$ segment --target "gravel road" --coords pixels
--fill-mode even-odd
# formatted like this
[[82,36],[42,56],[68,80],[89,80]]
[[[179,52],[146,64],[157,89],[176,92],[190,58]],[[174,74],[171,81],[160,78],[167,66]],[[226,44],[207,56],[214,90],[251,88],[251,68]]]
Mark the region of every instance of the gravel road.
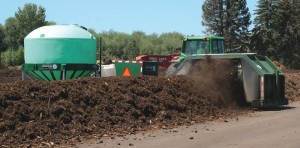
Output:
[[131,148],[173,148],[212,147],[242,147],[246,148],[255,147],[261,147],[265,148],[270,147],[299,147],[300,143],[299,136],[300,138],[300,102],[294,102],[288,106],[278,109],[260,111],[256,111],[246,116],[240,117],[235,119],[214,121],[203,124],[197,124],[190,126],[184,126],[173,129],[166,129],[146,132],[124,137],[106,138],[84,143],[77,145],[78,147],[83,148],[87,147],[124,148],[126,147]]

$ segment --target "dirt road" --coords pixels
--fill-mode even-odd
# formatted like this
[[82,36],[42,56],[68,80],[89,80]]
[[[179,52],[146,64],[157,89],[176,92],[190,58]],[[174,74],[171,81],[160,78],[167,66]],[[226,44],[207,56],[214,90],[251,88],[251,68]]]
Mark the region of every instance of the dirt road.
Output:
[[204,124],[200,124],[187,127],[179,127],[175,129],[161,130],[142,133],[135,135],[131,135],[124,138],[118,137],[112,139],[108,138],[78,145],[77,146],[82,148],[87,147],[124,148],[124,147],[137,148],[141,147],[146,148],[166,148],[170,147],[174,148],[193,147],[257,147],[299,147],[300,143],[299,136],[300,138],[300,102],[296,102],[291,104],[287,107],[278,110],[256,111],[249,116],[242,117],[235,119],[211,122]]

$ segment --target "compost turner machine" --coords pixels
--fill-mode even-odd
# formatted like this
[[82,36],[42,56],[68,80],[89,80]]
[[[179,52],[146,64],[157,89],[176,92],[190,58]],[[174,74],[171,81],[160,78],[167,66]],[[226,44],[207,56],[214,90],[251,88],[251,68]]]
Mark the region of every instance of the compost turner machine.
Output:
[[255,54],[256,53],[224,53],[224,38],[216,36],[192,36],[184,38],[180,56],[176,59],[173,59],[171,65],[168,69],[166,75],[188,75],[194,64],[203,60],[207,58],[224,60],[228,60],[232,62],[235,68],[236,75],[239,77],[243,84],[245,99],[246,102],[251,104],[254,107],[274,107],[288,104],[288,101],[285,97],[285,76],[272,62],[268,57]]

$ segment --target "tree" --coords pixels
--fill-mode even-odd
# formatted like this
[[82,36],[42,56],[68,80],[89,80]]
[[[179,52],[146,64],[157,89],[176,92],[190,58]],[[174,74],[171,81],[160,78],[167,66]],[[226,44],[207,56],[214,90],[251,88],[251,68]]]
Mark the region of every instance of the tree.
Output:
[[249,9],[245,6],[247,5],[246,0],[206,0],[202,6],[203,13],[202,18],[203,18],[202,25],[206,26],[205,34],[211,34],[225,37],[225,48],[235,48],[239,46],[246,45],[249,41],[248,36],[249,32],[248,28],[251,23]]
[[282,0],[278,1],[278,10],[276,14],[275,26],[275,30],[279,33],[279,38],[277,42],[278,51],[280,58],[280,59],[287,67],[300,68],[300,63],[299,65],[300,59],[300,51],[299,49],[300,35],[299,31],[300,27],[300,17],[299,12],[300,3],[299,1],[291,0]]
[[256,17],[254,20],[254,24],[255,26],[253,30],[253,34],[251,40],[251,44],[253,45],[252,50],[257,53],[262,55],[266,55],[273,59],[276,57],[270,56],[275,54],[274,41],[277,35],[276,31],[272,28],[274,24],[274,20],[275,16],[273,13],[274,12],[273,10],[277,9],[276,4],[274,1],[270,0],[260,0],[258,3],[258,7],[255,11]]
[[138,48],[135,40],[133,39],[129,39],[128,41],[127,39],[127,44],[125,48],[124,47],[124,52],[123,59],[130,60],[135,60],[135,57],[139,55],[139,48]]
[[299,47],[300,37],[300,9],[299,11],[300,4],[300,0],[260,0],[256,14],[257,15],[254,21],[255,26],[253,30],[253,35],[251,38],[251,43],[253,46],[254,51],[267,56],[274,60],[281,62],[288,68],[300,68],[300,51]]
[[56,22],[52,21],[47,21],[47,25],[46,23],[47,26],[52,25],[56,25]]
[[291,63],[291,67],[294,68],[300,69],[300,36],[300,5],[300,1],[298,0],[292,0],[292,9],[294,10],[292,14],[291,21],[292,19],[291,24],[292,26],[290,30],[291,30],[293,42],[290,44],[294,45],[294,57],[298,58],[297,59]]
[[115,59],[134,60],[136,56],[146,54],[168,54],[172,53],[175,47],[181,46],[183,35],[177,32],[168,33],[164,33],[160,35],[154,33],[147,36],[143,31],[134,31],[131,35],[129,34],[121,33],[110,30],[111,31],[99,33],[98,36],[102,38],[102,51],[105,55],[105,59]]
[[265,28],[270,29],[274,23],[274,18],[275,18],[273,14],[274,10],[277,10],[276,4],[277,6],[277,0],[259,0],[258,3],[257,9],[255,10],[254,10],[256,15],[257,15],[255,19],[254,20],[254,25],[256,25],[256,27]]
[[5,40],[4,42],[5,37],[4,26],[3,28],[2,24],[0,24],[0,52],[4,51],[6,49]]
[[202,6],[202,12],[203,10],[202,19],[203,17],[202,25],[205,26],[206,26],[206,30],[204,33],[208,34],[212,34],[220,36],[224,36],[224,23],[225,25],[224,18],[224,9],[223,0],[205,0],[204,4]]
[[29,4],[25,4],[23,8],[18,8],[18,10],[15,14],[15,17],[11,17],[6,20],[4,28],[4,42],[8,51],[4,53],[5,58],[4,58],[6,62],[5,63],[12,66],[22,64],[24,61],[23,57],[24,51],[23,53],[24,43],[24,39],[30,32],[39,27],[55,23],[53,22],[47,22],[45,19],[45,10],[43,7],[28,3]]
[[148,51],[144,53],[146,53],[149,52],[147,53],[157,54],[161,54],[162,48],[163,50],[162,43],[163,42],[158,34],[154,33],[151,34],[146,37],[148,38],[145,38],[145,43],[146,43],[148,44],[144,44],[142,48],[141,46],[141,50]]
[[103,51],[105,51],[110,57],[114,58],[123,59],[124,53],[124,49],[129,45],[130,41],[130,35],[123,33],[116,32],[112,30],[111,30],[107,32],[104,32],[98,35],[102,38],[102,47]]
[[18,7],[18,12],[15,13],[15,17],[17,21],[17,28],[16,28],[19,33],[19,37],[17,39],[17,43],[22,46],[24,46],[24,39],[26,36],[28,34],[35,29],[48,24],[49,23],[45,20],[46,16],[45,14],[46,10],[42,6],[38,6],[35,4],[30,3],[26,3],[23,8]]
[[165,33],[161,34],[159,38],[161,41],[162,42],[160,54],[172,54],[174,51],[175,47],[181,46],[183,37],[184,36],[180,33],[176,32],[172,32],[170,33]]
[[125,51],[125,54],[127,54],[129,60],[130,59],[135,60],[135,57],[139,55],[140,55],[141,49],[141,44],[142,40],[143,40],[148,37],[147,36],[144,32],[140,31],[133,31],[129,38],[129,43],[127,49],[126,47],[127,51]]
[[251,40],[251,44],[253,45],[252,50],[260,54],[269,56],[270,58],[274,59],[278,59],[277,55],[276,44],[278,36],[278,31],[277,33],[274,27],[275,25],[275,20],[276,16],[275,13],[278,9],[277,4],[277,0],[259,0],[258,4],[258,8],[255,11],[256,17],[254,20],[254,24],[255,26],[253,30],[253,34]]
[[11,17],[7,19],[6,20],[4,29],[5,31],[5,42],[8,47],[9,48],[15,50],[17,50],[19,47],[18,41],[20,37],[20,31],[19,33],[20,28],[15,17]]
[[249,9],[245,6],[247,5],[246,0],[237,0],[233,1],[227,0],[226,3],[226,17],[225,34],[224,34],[226,45],[227,43],[227,48],[235,48],[240,46],[242,48],[247,48],[249,40],[249,32],[248,28],[251,23],[250,18],[250,14]]
[[4,28],[0,23],[0,68],[2,64],[1,60],[2,62],[1,54],[4,50],[5,52],[6,46],[4,40],[5,37]]

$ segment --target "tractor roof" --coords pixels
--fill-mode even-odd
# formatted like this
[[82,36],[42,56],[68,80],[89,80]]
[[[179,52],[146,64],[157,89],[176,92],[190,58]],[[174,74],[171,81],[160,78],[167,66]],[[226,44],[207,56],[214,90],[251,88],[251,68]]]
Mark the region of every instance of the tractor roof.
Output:
[[218,36],[186,36],[185,39],[186,40],[202,39],[208,38],[211,39],[223,39],[224,41],[224,37]]

